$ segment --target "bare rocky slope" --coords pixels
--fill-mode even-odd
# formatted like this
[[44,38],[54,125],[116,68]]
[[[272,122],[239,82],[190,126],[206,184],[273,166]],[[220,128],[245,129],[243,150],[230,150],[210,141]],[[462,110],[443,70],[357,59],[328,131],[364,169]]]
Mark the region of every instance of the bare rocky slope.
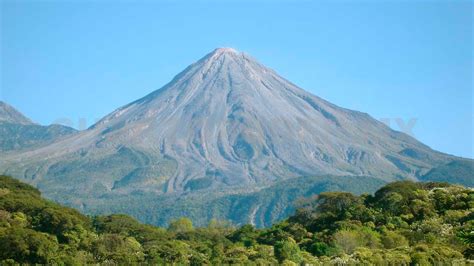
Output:
[[[149,213],[159,215],[160,203],[171,204],[197,197],[193,204],[229,196],[257,193],[289,179],[305,176],[345,176],[346,184],[356,183],[362,175],[376,181],[366,186],[369,193],[382,183],[400,179],[419,179],[434,168],[445,165],[458,158],[435,151],[407,135],[393,130],[364,113],[341,108],[307,92],[286,80],[248,55],[229,48],[221,48],[215,50],[187,68],[162,88],[111,113],[87,130],[60,139],[51,144],[21,152],[9,153],[0,160],[0,171],[24,180],[39,187],[47,197],[82,209],[86,212],[122,212],[131,213],[145,221],[165,223]],[[119,206],[112,203],[125,197],[139,203],[155,200],[155,204],[139,213],[126,200]],[[189,212],[183,211],[175,214],[201,217],[210,211],[201,205]],[[225,206],[215,207],[216,216],[233,220],[235,218],[219,214],[236,206],[231,202]],[[288,202],[277,208],[287,211],[292,202]],[[265,225],[274,218],[264,218],[258,225]],[[255,210],[248,210],[244,215],[255,216]]]

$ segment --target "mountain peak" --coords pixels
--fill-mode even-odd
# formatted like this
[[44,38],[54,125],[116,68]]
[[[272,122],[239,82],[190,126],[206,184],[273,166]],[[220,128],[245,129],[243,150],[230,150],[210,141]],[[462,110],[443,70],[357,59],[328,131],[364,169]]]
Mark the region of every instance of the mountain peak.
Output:
[[33,122],[18,111],[13,107],[6,103],[2,101],[0,101],[0,122],[4,122],[20,124],[33,124]]
[[219,47],[221,48],[216,48],[213,52],[213,54],[225,54],[223,53],[230,54],[239,54],[240,52],[233,48],[229,47]]
[[218,61],[224,61],[225,59],[238,60],[243,57],[243,53],[240,52],[233,48],[227,47],[223,47],[221,48],[217,48],[215,49],[206,56],[204,57],[205,61],[211,62]]
[[223,61],[228,61],[225,59],[230,59],[230,61],[243,61],[245,60],[256,61],[256,60],[244,52],[242,52],[230,47],[221,47],[215,49],[202,58],[200,61],[206,62]]

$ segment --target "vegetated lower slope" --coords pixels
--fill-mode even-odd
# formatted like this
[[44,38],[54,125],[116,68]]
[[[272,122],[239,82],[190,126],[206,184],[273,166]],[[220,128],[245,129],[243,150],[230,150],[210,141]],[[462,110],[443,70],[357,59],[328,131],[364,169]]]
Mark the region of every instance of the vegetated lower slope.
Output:
[[360,177],[356,180],[349,176],[321,176],[317,177],[302,177],[284,181],[257,191],[244,191],[238,190],[231,194],[226,193],[218,194],[209,194],[204,191],[200,193],[191,193],[177,197],[161,196],[151,193],[135,193],[124,195],[120,197],[112,196],[105,196],[98,199],[93,198],[78,205],[73,200],[66,205],[84,209],[82,204],[86,204],[87,213],[96,214],[124,213],[132,216],[146,223],[165,226],[176,217],[187,217],[193,220],[194,224],[198,226],[204,226],[212,219],[226,220],[231,221],[236,225],[251,224],[257,227],[267,227],[286,218],[294,212],[294,202],[299,198],[327,191],[345,191],[360,194],[367,192],[371,194],[386,183],[382,180],[370,177]]
[[301,200],[301,208],[290,218],[267,229],[256,229],[250,225],[235,228],[225,222],[211,221],[207,227],[194,228],[190,219],[183,218],[174,220],[167,229],[142,224],[125,215],[114,215],[89,218],[73,210],[43,199],[37,189],[6,176],[0,176],[0,264],[65,264],[78,265],[102,263],[135,265],[140,263],[163,264],[243,264],[247,263],[272,264],[282,263],[289,265],[296,263],[317,265],[324,264],[368,264],[401,265],[466,264],[468,259],[474,259],[474,191],[468,188],[440,183],[415,183],[407,181],[388,184],[373,195],[356,196],[346,192],[327,192]]
[[423,181],[428,181],[447,182],[455,184],[460,184],[471,187],[474,187],[474,160],[455,160],[435,168],[430,171],[419,179]]
[[[187,203],[187,199],[199,200],[193,206],[212,206],[208,209],[196,211],[195,218],[213,209],[217,212],[203,217],[207,217],[241,212],[242,216],[224,215],[236,223],[253,222],[258,225],[269,225],[284,210],[273,213],[275,209],[285,210],[290,206],[279,206],[269,203],[253,209],[242,205],[248,193],[263,191],[283,181],[304,176],[348,176],[347,184],[363,183],[370,177],[388,182],[405,179],[416,180],[434,168],[448,163],[459,158],[435,151],[406,134],[395,131],[364,113],[343,108],[328,102],[298,87],[246,54],[227,48],[220,48],[210,53],[178,74],[170,83],[146,96],[116,110],[88,129],[55,141],[50,144],[4,155],[0,160],[0,173],[17,177],[39,188],[47,198],[79,208],[86,213],[119,209],[129,213],[135,212],[138,204],[145,214],[135,215],[143,221],[155,221],[165,225],[172,216],[145,217],[160,213],[164,206],[178,206],[165,203],[175,201]],[[227,198],[226,204],[211,204],[209,200]],[[167,213],[191,212],[175,208]],[[116,207],[118,200],[123,206]],[[374,189],[369,184],[367,191]],[[237,193],[244,194],[241,200]]]

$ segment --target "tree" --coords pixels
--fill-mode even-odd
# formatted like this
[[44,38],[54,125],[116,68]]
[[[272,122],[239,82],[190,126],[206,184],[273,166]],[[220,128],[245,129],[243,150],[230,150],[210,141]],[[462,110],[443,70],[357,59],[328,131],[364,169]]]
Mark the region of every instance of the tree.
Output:
[[329,255],[330,248],[326,243],[322,242],[315,242],[310,246],[309,250],[313,255],[318,256],[325,256]]
[[404,236],[393,231],[385,231],[382,235],[381,237],[381,241],[384,247],[388,249],[392,249],[394,248],[408,246],[409,244],[407,240]]
[[88,219],[83,216],[76,211],[71,209],[62,208],[58,208],[55,206],[51,206],[53,207],[44,208],[39,215],[35,216],[33,220],[33,225],[41,231],[56,235],[60,243],[64,243],[69,241],[68,236],[71,232],[79,230],[89,227],[89,223]]
[[301,253],[299,247],[295,241],[291,238],[287,238],[286,240],[278,241],[275,245],[275,255],[277,259],[281,262],[284,262],[285,260],[289,260],[293,262],[298,263],[302,261],[302,258]]
[[249,261],[248,260],[248,256],[250,255],[247,249],[243,247],[235,246],[237,247],[232,247],[226,251],[224,258],[224,263],[229,264],[244,264]]
[[251,225],[244,225],[229,236],[229,239],[234,242],[241,242],[247,247],[251,246],[256,244],[256,240],[258,236],[258,233],[256,229]]
[[330,213],[337,217],[337,218],[341,220],[347,218],[348,213],[346,212],[350,209],[362,203],[360,198],[350,193],[344,192],[325,192],[320,194],[317,201],[319,205],[316,207],[317,212],[322,213]]
[[148,253],[149,258],[149,262],[156,264],[189,264],[190,262],[189,260],[191,256],[192,252],[190,249],[189,245],[182,241],[174,240],[169,241],[156,243],[149,248]]
[[189,232],[193,230],[193,225],[191,220],[183,217],[176,220],[170,222],[168,229],[168,231],[175,233],[184,233]]
[[359,247],[363,246],[363,241],[360,237],[360,236],[356,231],[348,230],[343,230],[336,232],[334,235],[334,244],[339,247],[347,254],[352,254],[357,247]]
[[29,263],[48,264],[54,259],[58,250],[58,244],[55,238],[45,233],[40,233],[30,229],[24,228],[11,228],[0,235],[0,260],[12,259],[16,262],[21,263]]
[[105,234],[101,235],[99,239],[95,241],[92,245],[94,252],[95,257],[100,261],[109,260],[119,264],[126,264],[137,263],[143,261],[144,257],[142,250],[141,244],[136,241],[133,237],[128,237],[115,234]]
[[368,199],[369,204],[373,203],[377,207],[382,209],[387,212],[391,213],[392,215],[396,215],[405,214],[409,212],[408,203],[412,200],[416,198],[416,191],[422,188],[420,184],[410,181],[398,181],[386,185],[380,189],[375,193],[374,197]]

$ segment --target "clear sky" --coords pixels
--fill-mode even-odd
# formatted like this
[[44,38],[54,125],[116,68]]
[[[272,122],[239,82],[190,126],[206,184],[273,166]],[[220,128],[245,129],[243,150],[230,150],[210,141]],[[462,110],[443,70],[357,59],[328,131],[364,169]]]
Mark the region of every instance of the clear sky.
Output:
[[269,0],[145,1],[15,1],[1,0],[1,68],[0,99],[9,103],[34,120],[42,124],[70,121],[72,126],[81,128],[119,107],[158,89],[185,67],[217,47],[232,47],[248,53],[299,86],[340,106],[366,112],[378,119],[382,119],[396,129],[403,129],[431,147],[447,153],[473,158],[473,26],[473,1],[407,1],[328,1]]

